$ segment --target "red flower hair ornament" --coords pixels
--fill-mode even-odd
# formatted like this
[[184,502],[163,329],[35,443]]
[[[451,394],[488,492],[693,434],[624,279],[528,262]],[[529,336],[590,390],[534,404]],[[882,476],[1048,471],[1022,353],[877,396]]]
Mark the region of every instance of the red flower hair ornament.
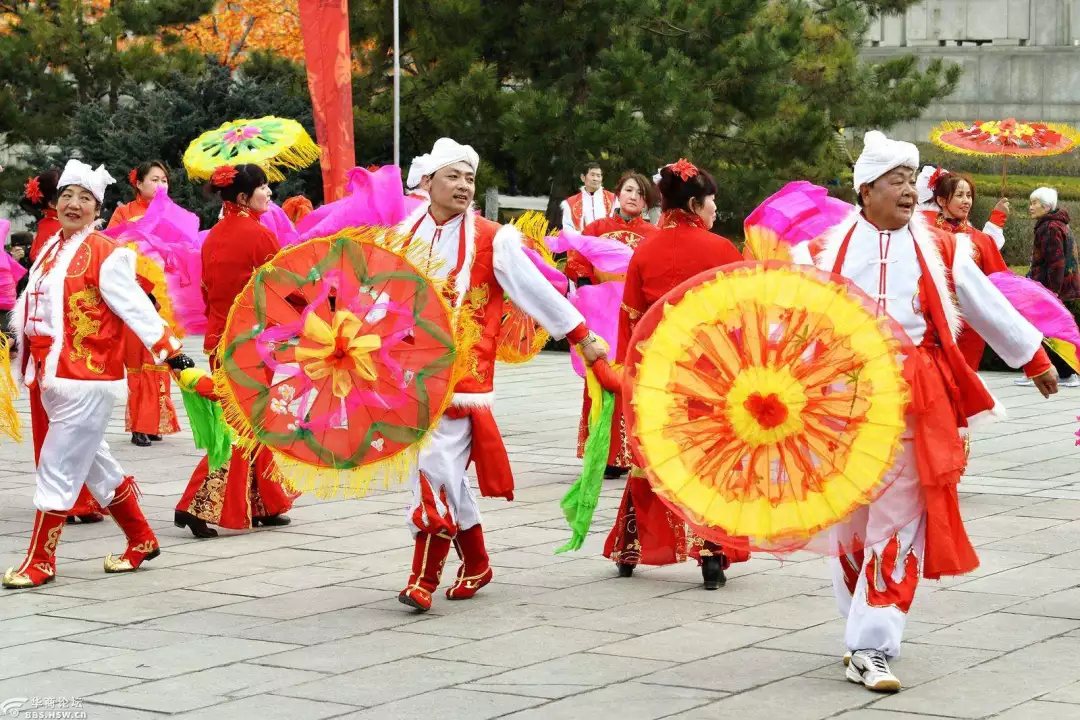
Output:
[[39,176],[35,176],[30,178],[29,178],[25,186],[24,196],[33,203],[39,203],[44,197],[44,196],[40,188]]
[[133,169],[129,172],[128,179],[129,183],[132,187],[136,187],[138,183],[137,173],[137,169]]
[[685,182],[698,175],[700,171],[692,163],[684,158],[680,158],[677,162],[666,166],[670,169]]
[[928,186],[931,190],[935,189],[938,182],[943,178],[949,175],[949,171],[942,167],[938,167],[928,180]]
[[216,168],[211,177],[211,183],[214,187],[221,188],[227,187],[232,184],[238,173],[235,167],[227,165]]

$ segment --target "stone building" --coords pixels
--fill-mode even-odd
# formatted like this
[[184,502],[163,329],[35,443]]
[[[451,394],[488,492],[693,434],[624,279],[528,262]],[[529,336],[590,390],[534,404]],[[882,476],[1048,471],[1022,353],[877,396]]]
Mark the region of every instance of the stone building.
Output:
[[944,101],[931,105],[920,120],[893,128],[894,136],[913,141],[925,141],[934,125],[945,120],[966,122],[978,119],[1013,118],[1080,125],[1080,0],[926,0],[902,15],[882,18],[871,27],[863,54],[867,60],[883,59],[900,54],[913,54],[925,62],[938,58],[962,65],[964,72],[956,91]]

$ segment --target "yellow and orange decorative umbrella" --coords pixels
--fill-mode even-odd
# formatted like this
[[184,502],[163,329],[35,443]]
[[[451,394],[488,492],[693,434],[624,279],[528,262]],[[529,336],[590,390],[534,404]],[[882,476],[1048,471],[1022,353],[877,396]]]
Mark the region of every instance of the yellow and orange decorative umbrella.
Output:
[[1042,157],[1068,153],[1075,149],[1080,141],[1080,131],[1068,125],[1021,122],[1012,117],[999,121],[976,121],[969,125],[956,122],[943,123],[932,131],[930,138],[933,143],[950,152],[983,157],[1001,157],[1003,162],[1002,179],[1003,193],[1006,185],[1006,165],[1008,157]]
[[319,159],[320,148],[296,120],[268,116],[257,119],[241,119],[225,123],[216,129],[205,132],[190,143],[183,156],[186,171],[192,180],[209,180],[217,168],[225,165],[256,164],[263,168],[272,183],[285,180],[282,170],[299,170],[307,167]]
[[909,394],[901,358],[912,349],[902,329],[886,316],[877,316],[873,302],[852,283],[815,268],[772,261],[739,263],[692,278],[656,303],[639,321],[625,359],[629,375],[624,385],[624,407],[632,410],[628,425],[635,454],[658,495],[705,537],[748,536],[754,548],[797,548],[881,494],[899,452]]

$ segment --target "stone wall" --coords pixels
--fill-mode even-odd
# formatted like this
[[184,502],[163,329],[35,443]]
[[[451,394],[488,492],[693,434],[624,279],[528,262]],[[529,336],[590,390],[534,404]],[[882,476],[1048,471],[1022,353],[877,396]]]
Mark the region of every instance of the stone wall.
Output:
[[925,141],[932,127],[942,121],[967,121],[1008,117],[1080,125],[1080,0],[927,0],[900,16],[882,18],[871,27],[863,54],[867,60],[883,59],[902,54],[914,54],[924,63],[940,58],[963,66],[964,72],[956,92],[944,101],[930,106],[919,121],[894,127],[891,134],[904,139]]

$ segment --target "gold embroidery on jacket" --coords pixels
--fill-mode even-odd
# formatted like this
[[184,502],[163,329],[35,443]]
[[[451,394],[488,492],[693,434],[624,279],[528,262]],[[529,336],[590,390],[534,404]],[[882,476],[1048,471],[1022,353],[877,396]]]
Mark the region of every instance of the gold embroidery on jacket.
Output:
[[68,301],[69,313],[68,319],[73,329],[72,349],[70,356],[72,363],[84,358],[87,369],[96,374],[104,373],[104,367],[93,361],[91,351],[84,346],[84,339],[100,331],[101,321],[91,319],[89,312],[97,308],[101,303],[101,298],[96,288],[89,287],[83,290],[71,294]]

